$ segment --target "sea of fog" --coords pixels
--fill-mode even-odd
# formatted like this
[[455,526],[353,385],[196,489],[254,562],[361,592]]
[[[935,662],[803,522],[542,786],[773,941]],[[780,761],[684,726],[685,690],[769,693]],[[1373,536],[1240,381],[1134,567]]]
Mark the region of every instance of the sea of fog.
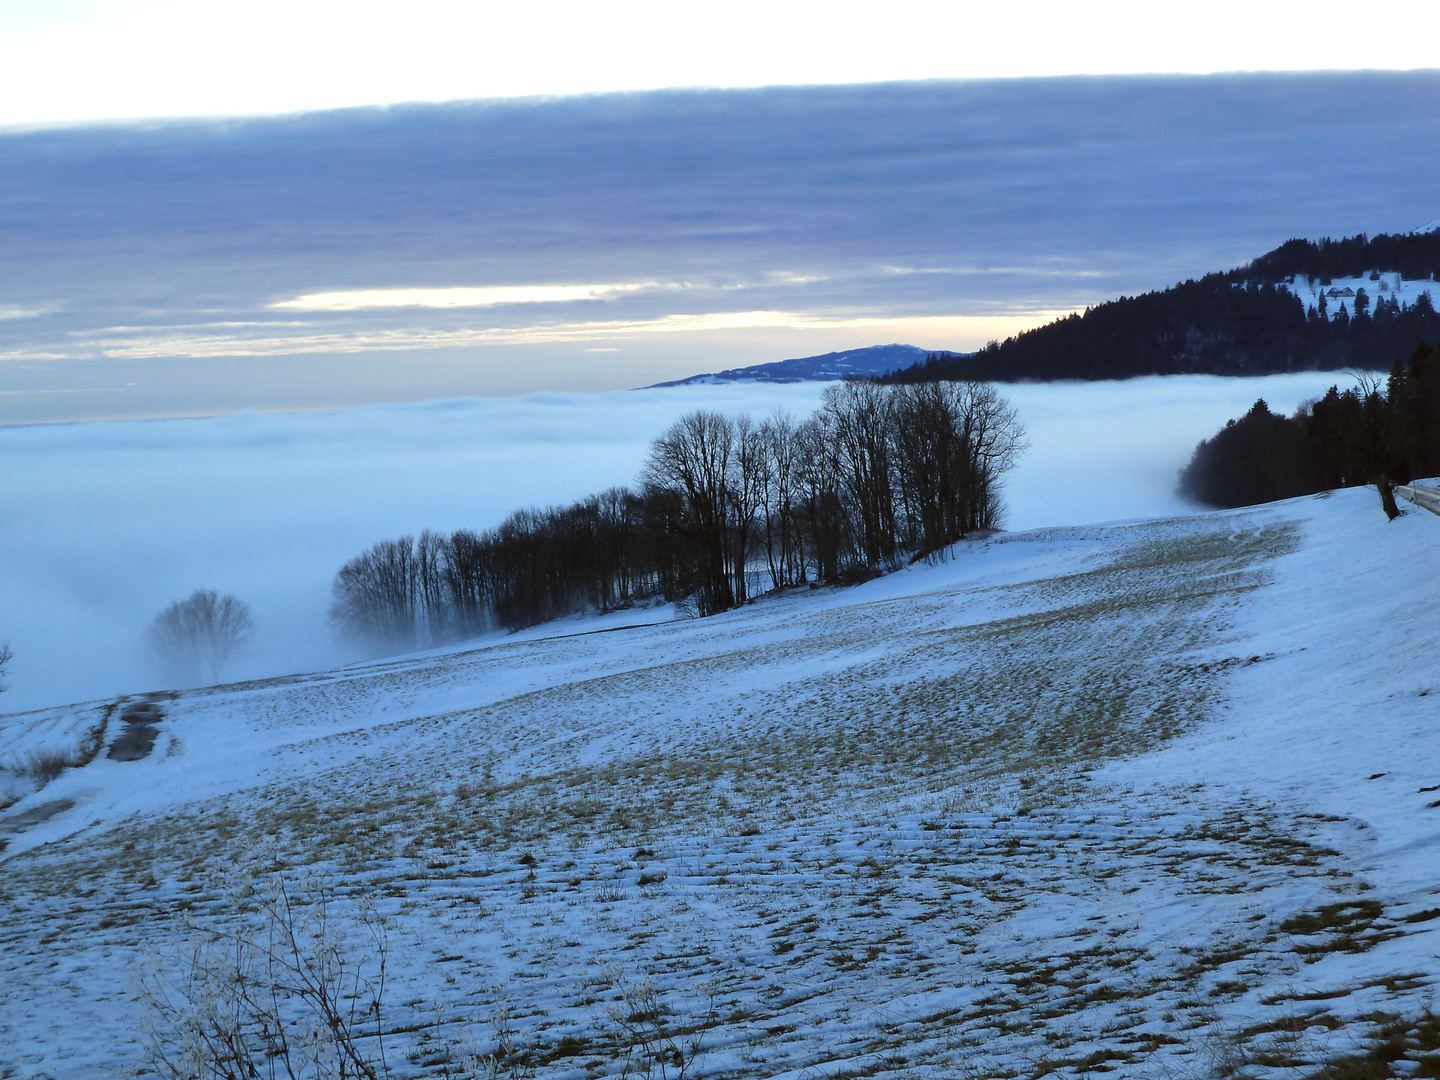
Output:
[[[420,531],[491,527],[516,507],[564,502],[636,478],[651,440],[684,412],[699,407],[764,416],[779,406],[800,417],[817,405],[823,384],[702,386],[602,394],[550,394],[508,399],[468,399],[320,412],[0,428],[0,635],[16,652],[2,709],[13,711],[162,686],[143,649],[146,625],[167,604],[201,586],[235,592],[250,603],[257,628],[253,648],[228,674],[251,677],[329,667],[350,659],[327,623],[330,583],[338,566],[376,540]],[[1286,412],[1335,382],[1334,372],[1249,379],[1189,376],[1113,382],[1021,385],[1003,388],[1027,429],[1030,446],[1006,485],[1007,528],[1020,529],[1198,512],[1175,494],[1176,477],[1197,442],[1261,397]]]

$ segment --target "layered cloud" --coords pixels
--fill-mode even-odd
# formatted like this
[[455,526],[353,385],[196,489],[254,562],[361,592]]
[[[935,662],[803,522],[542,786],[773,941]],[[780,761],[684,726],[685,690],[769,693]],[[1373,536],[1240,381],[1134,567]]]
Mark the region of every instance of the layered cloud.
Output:
[[629,293],[661,287],[653,284],[633,283],[597,285],[514,285],[478,287],[404,288],[372,289],[311,293],[269,304],[271,310],[315,312],[341,312],[396,308],[478,308],[528,304],[540,304],[612,299]]
[[[150,360],[297,356],[240,399],[261,407],[296,407],[320,357],[405,354],[406,370],[451,393],[576,387],[581,357],[586,387],[620,387],[703,371],[718,349],[725,367],[900,338],[931,348],[965,349],[1061,312],[1243,262],[1290,237],[1405,230],[1435,217],[1440,156],[1440,74],[1083,78],[640,94],[356,110],[275,118],[78,127],[0,134],[0,367],[0,391],[21,389],[46,406],[0,420],[60,418],[79,383],[129,385],[126,408],[141,415],[159,392]],[[235,397],[245,365],[195,367],[189,409],[203,412]],[[394,389],[373,381],[372,401]]]
[[[880,316],[830,316],[788,311],[738,311],[728,312],[672,314],[646,320],[580,321],[432,330],[422,327],[326,330],[282,324],[248,324],[249,333],[235,333],[236,323],[209,325],[180,330],[116,328],[87,338],[89,346],[114,359],[292,356],[370,352],[402,352],[498,345],[584,343],[614,339],[632,340],[655,335],[714,334],[727,331],[766,330],[859,332],[869,330],[881,337],[909,337],[940,340],[995,338],[1017,332],[1037,322],[1069,313],[1034,311],[1021,315],[891,318]],[[30,359],[63,358],[41,354]]]

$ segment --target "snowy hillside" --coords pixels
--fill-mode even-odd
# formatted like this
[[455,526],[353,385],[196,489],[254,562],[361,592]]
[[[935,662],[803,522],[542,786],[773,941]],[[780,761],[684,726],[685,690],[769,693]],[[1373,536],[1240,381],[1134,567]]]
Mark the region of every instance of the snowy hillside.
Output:
[[220,931],[254,915],[234,887],[235,868],[279,854],[296,890],[307,867],[328,875],[345,914],[372,900],[389,923],[388,1061],[397,1075],[441,1074],[447,1044],[492,1053],[505,1040],[538,1077],[617,1076],[634,1048],[614,1006],[641,987],[656,994],[655,1021],[701,1037],[692,1075],[713,1076],[1164,1076],[1308,1076],[1388,1028],[1399,1074],[1435,1075],[1435,1019],[1422,1022],[1440,970],[1440,564],[1440,518],[1415,510],[1388,524],[1369,489],[1257,508],[1166,520],[1002,534],[851,590],[810,590],[704,620],[632,625],[626,614],[314,675],[0,718],[6,753],[63,749],[88,760],[1,813],[0,1077],[113,1077],[138,1060],[145,1019],[132,994],[150,954],[174,971],[189,926]]
[[1363,289],[1368,299],[1369,310],[1373,311],[1376,301],[1381,299],[1394,300],[1407,307],[1415,303],[1422,294],[1429,296],[1433,305],[1438,287],[1434,280],[1409,280],[1394,272],[1381,273],[1377,271],[1372,274],[1349,278],[1335,278],[1323,285],[1318,278],[1294,277],[1281,285],[1299,298],[1308,310],[1312,305],[1318,309],[1321,293],[1326,297],[1326,317],[1334,319],[1343,308],[1352,318],[1355,312],[1355,294]]

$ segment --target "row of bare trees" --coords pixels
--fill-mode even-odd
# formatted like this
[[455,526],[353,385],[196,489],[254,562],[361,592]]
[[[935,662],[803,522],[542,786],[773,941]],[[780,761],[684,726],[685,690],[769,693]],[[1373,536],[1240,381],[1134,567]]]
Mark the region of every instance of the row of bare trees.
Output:
[[380,542],[342,566],[334,583],[331,617],[344,635],[381,651],[402,651],[469,637],[498,625],[515,629],[584,610],[606,611],[657,595],[671,601],[685,595],[674,544],[674,501],[662,492],[639,493],[617,487],[569,506],[515,511],[496,528],[480,533],[462,529],[448,536],[432,532]]
[[495,625],[517,628],[585,610],[606,611],[650,598],[691,601],[700,615],[743,605],[757,589],[862,580],[1000,523],[1002,478],[1024,445],[1014,409],[988,384],[943,382],[890,386],[854,380],[828,388],[818,411],[801,422],[780,411],[764,421],[706,411],[688,413],[653,443],[637,489],[615,488],[568,506],[516,512],[488,532],[431,533],[378,543],[340,568],[331,616],[344,633],[382,651],[401,651],[468,637]]

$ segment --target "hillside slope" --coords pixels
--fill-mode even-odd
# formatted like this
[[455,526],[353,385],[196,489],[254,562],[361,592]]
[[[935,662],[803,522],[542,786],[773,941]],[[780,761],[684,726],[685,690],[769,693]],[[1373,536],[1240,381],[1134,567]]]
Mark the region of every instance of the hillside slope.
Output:
[[146,722],[154,748],[137,761],[98,756],[12,806],[0,885],[0,1076],[107,1077],[135,1060],[143,1022],[129,987],[147,948],[170,958],[188,926],[234,925],[234,868],[278,851],[293,882],[306,867],[326,873],[346,905],[373,898],[391,926],[390,1063],[399,1074],[437,1074],[447,1041],[492,1050],[501,1015],[541,1077],[617,1074],[632,1047],[606,1007],[648,985],[671,1020],[703,1031],[700,1075],[1076,1075],[1103,1066],[1127,1076],[1202,1076],[1244,1059],[1270,1062],[1264,1076],[1301,1076],[1364,1045],[1382,1012],[1414,1054],[1429,1036],[1417,1026],[1440,969],[1440,708],[1437,517],[1415,511],[1387,525],[1371,490],[1188,518],[1001,535],[863,586],[766,600],[725,616],[559,636],[541,629],[449,651],[158,700],[142,715],[132,702],[0,717],[3,746],[19,749],[79,740],[102,719],[102,748]]
[[[658,383],[648,389],[677,386],[704,385],[727,382],[778,382],[825,381],[856,377],[880,376],[923,362],[929,354],[917,346],[901,344],[887,344],[765,363]],[[942,353],[945,357],[958,354]]]
[[1239,269],[1212,273],[1159,290],[1107,301],[963,356],[940,356],[887,376],[885,380],[901,382],[940,378],[1002,381],[1129,378],[1146,375],[1205,374],[1243,376],[1314,370],[1388,370],[1395,360],[1407,358],[1420,344],[1440,341],[1435,275],[1440,274],[1440,233],[1415,233],[1319,241],[1291,240]]

